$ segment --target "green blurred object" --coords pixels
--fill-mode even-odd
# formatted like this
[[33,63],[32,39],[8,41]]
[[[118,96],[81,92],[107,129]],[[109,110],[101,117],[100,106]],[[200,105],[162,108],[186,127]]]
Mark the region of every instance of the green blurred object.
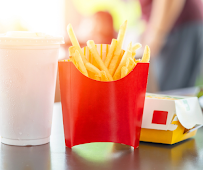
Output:
[[102,164],[107,162],[120,156],[123,154],[129,153],[133,153],[134,149],[134,148],[128,145],[120,144],[121,143],[105,142],[95,142],[91,143],[88,143],[80,145],[77,145],[72,148],[72,152],[74,152],[74,153],[82,158],[87,161],[97,163],[102,165]]
[[196,81],[195,86],[202,86],[203,84],[203,80],[202,75],[198,77]]
[[89,161],[100,162],[104,162],[108,160],[108,154],[109,156],[111,152],[111,148],[112,148],[114,144],[109,142],[94,142],[96,143],[91,143],[80,145],[74,146],[72,150],[80,156],[84,158]]
[[200,87],[199,90],[198,94],[197,92],[197,97],[199,98],[203,96],[203,87]]
[[[107,11],[112,15],[114,22],[114,26],[115,30],[118,30],[121,24],[126,20],[128,20],[128,25],[129,27],[134,26],[137,21],[138,23],[141,15],[141,10],[140,5],[138,1],[130,0],[127,2],[120,0],[76,0],[72,0],[74,4],[77,9],[82,15],[87,16],[91,15],[99,11]],[[142,29],[143,27],[139,28]]]

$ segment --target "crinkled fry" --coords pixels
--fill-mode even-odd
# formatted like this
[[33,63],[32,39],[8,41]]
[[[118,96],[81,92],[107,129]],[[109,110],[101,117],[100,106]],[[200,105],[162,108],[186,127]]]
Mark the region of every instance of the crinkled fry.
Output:
[[121,69],[121,78],[125,77],[128,73],[128,70],[126,66],[123,66]]
[[109,71],[112,76],[113,76],[120,62],[120,55],[122,48],[124,37],[126,32],[127,24],[127,20],[121,25],[118,35],[117,40],[117,44],[116,48],[114,52],[114,54],[109,66]]
[[128,73],[127,74],[131,72],[134,68],[136,65],[136,64],[132,58],[128,58],[126,62],[126,66],[128,70]]
[[108,79],[105,71],[101,71],[101,81],[108,81]]
[[148,45],[146,45],[145,48],[143,56],[141,62],[146,63],[148,63],[150,59],[150,49]]
[[117,44],[117,40],[116,39],[112,39],[112,40],[108,53],[104,62],[105,66],[108,68],[113,56],[113,54],[115,50]]
[[113,77],[114,80],[116,80],[120,79],[121,75],[121,68],[126,65],[126,62],[128,58],[131,58],[132,54],[132,52],[127,50],[127,52],[126,50],[121,61],[118,67],[117,68],[117,69]]
[[113,81],[113,79],[109,72],[107,68],[104,64],[101,58],[100,57],[100,56],[95,46],[95,44],[93,40],[89,40],[88,42],[87,40],[87,45],[93,55],[93,56],[95,59],[101,70],[105,71],[107,76],[110,81]]
[[132,50],[132,58],[134,58],[136,54],[136,50],[137,50],[143,46],[139,43],[135,43],[137,44],[133,45]]
[[78,51],[77,49],[75,52],[75,53],[74,57],[73,57],[76,62],[78,65],[79,69],[84,75],[88,77],[88,74],[85,66],[79,52]]

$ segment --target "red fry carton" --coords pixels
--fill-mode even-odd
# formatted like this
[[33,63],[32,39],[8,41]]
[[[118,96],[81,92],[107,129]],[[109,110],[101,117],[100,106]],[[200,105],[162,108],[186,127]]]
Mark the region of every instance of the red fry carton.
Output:
[[[125,77],[117,81],[105,82],[97,81],[87,77],[80,72],[71,62],[59,61],[59,75],[61,98],[63,117],[63,121],[66,146],[70,148],[76,145],[93,142],[111,142],[120,143],[132,146],[136,149],[139,145],[139,142],[143,111],[146,89],[148,73],[149,63],[138,63],[132,72]],[[100,56],[105,58],[109,45],[97,45],[98,51],[100,52]],[[84,47],[83,51],[87,58],[89,55],[88,48]]]
[[154,94],[147,93],[146,96],[143,117],[142,126],[140,140],[142,141],[160,143],[169,144],[173,144],[182,141],[191,137],[195,135],[197,131],[203,124],[203,117],[200,105],[199,106],[198,98],[196,97],[170,96],[166,95]]

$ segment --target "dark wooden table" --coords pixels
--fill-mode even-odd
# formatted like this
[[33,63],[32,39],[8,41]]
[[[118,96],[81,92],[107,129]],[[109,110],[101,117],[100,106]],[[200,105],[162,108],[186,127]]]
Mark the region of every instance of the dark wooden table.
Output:
[[71,149],[65,147],[63,131],[61,103],[54,103],[53,122],[51,140],[49,144],[39,146],[23,147],[12,146],[0,144],[0,170],[72,170],[146,170],[203,170],[203,128],[199,129],[197,135],[193,138],[187,140],[174,145],[169,145],[148,143],[140,142],[139,148],[134,150],[130,147],[123,148],[121,144],[105,143],[93,143],[76,146]]

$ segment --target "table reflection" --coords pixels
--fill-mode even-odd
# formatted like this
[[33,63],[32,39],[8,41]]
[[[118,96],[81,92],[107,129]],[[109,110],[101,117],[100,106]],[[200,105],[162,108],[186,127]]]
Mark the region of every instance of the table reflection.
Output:
[[[71,149],[70,148],[66,148],[67,161],[67,169],[70,168],[71,170],[82,169],[98,169],[96,170],[103,169],[132,169],[134,162],[134,155],[138,152],[134,152],[134,148],[127,146],[127,147],[124,145],[107,142],[102,143],[96,142],[98,143],[92,143],[75,146]],[[77,166],[74,165],[77,164]]]
[[92,143],[75,146],[71,149],[67,147],[65,149],[65,154],[63,151],[55,153],[55,151],[51,153],[49,144],[38,146],[23,147],[4,145],[6,144],[1,144],[1,165],[2,169],[9,170],[50,170],[54,169],[87,170],[95,169],[99,170],[102,169],[109,170],[133,169],[144,170],[149,169],[150,166],[153,169],[162,169],[166,170],[175,168],[187,170],[192,168],[190,167],[201,167],[202,162],[197,159],[199,157],[195,139],[190,139],[173,145],[169,145],[150,143],[141,142],[139,148],[135,149],[129,146],[107,142],[105,143]]
[[[184,141],[183,141],[173,145],[170,145],[150,143],[141,142],[139,150],[140,150],[139,155],[141,167],[141,169],[144,169],[148,167],[163,169],[169,169],[173,167],[174,167],[186,170],[191,166],[191,167],[195,167],[199,164],[195,161],[198,156],[197,148],[195,139],[189,139]],[[194,160],[192,161],[186,162],[189,160]],[[184,166],[187,165],[187,167]]]
[[[156,169],[170,169],[174,167],[177,167],[181,169],[187,169],[190,167],[194,167],[198,165],[198,162],[194,161],[198,156],[198,154],[195,139],[190,139],[185,141],[184,141],[174,145],[169,145],[149,143],[141,142],[139,148],[135,149],[126,145],[110,143],[93,143],[80,145],[76,146],[71,149],[66,147],[66,168],[71,170],[82,169],[98,169],[96,170],[103,169],[107,170],[110,169],[117,169],[115,170],[124,169],[138,169],[144,170],[150,167]],[[193,161],[186,164],[186,160],[193,160]]]
[[48,144],[37,146],[28,146],[24,147],[5,145],[6,144],[1,144],[1,161],[2,165],[1,165],[3,169],[8,170],[47,170],[51,169],[50,149],[50,145]]

